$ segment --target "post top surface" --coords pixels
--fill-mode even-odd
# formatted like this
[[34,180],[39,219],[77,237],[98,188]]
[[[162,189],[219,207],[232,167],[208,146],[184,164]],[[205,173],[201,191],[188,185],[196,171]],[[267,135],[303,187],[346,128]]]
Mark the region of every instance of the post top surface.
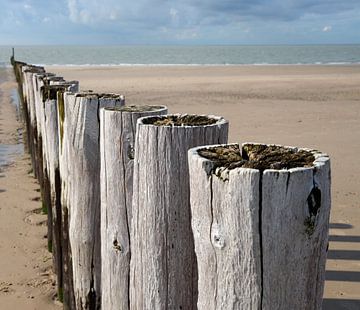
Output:
[[198,147],[195,151],[199,156],[213,162],[218,167],[223,167],[229,169],[229,170],[237,168],[247,168],[256,169],[261,171],[268,170],[287,170],[299,168],[311,168],[315,166],[317,161],[324,161],[319,158],[328,158],[326,154],[323,154],[318,151],[314,150],[276,145],[249,143],[244,143],[241,149],[238,144],[219,145],[215,146]]
[[223,118],[218,116],[208,115],[181,114],[168,114],[170,115],[156,116],[145,117],[140,120],[141,124],[146,125],[150,125],[162,127],[192,127],[217,125],[228,122]]

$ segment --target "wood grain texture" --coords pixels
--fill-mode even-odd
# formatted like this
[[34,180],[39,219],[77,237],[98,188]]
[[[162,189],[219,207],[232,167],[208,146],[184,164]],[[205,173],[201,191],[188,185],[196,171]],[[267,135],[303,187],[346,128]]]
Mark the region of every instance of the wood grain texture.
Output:
[[[59,168],[59,146],[58,123],[58,105],[56,91],[54,97],[46,98],[42,97],[44,110],[43,131],[43,141],[44,157],[46,164],[46,172],[48,173],[49,181],[50,200],[51,218],[52,240],[52,249],[54,270],[57,276],[58,295],[60,300],[63,300],[63,264],[61,220],[61,190]],[[78,82],[74,82],[70,83],[66,82],[55,82],[59,85],[60,89],[65,89],[71,92],[78,91]]]
[[71,169],[71,164],[69,154],[70,132],[68,129],[72,120],[73,114],[70,112],[73,111],[75,100],[75,96],[69,92],[58,92],[57,96],[58,110],[58,130],[59,152],[59,171],[61,203],[61,230],[62,264],[63,286],[63,305],[65,310],[71,309],[75,309],[75,300],[73,282],[72,259],[72,255],[69,240],[69,209],[70,205],[71,181],[70,175]]
[[[330,205],[330,160],[325,154],[317,154],[313,168],[297,168],[284,171],[265,170],[262,179],[262,246],[263,268],[263,309],[308,309],[321,309],[325,274],[325,268],[328,240]],[[309,202],[317,199],[313,196],[316,191],[320,191],[321,199],[318,211],[313,216]]]
[[260,309],[261,299],[261,263],[259,226],[260,172],[253,169],[240,169],[226,170],[216,169],[214,162],[199,156],[197,152],[198,148],[194,148],[189,151],[190,194],[192,223],[199,276],[198,285],[199,293],[197,305],[198,309]]
[[138,120],[135,148],[134,173],[133,214],[131,232],[131,263],[130,286],[130,304],[132,309],[195,309],[197,296],[197,272],[190,216],[189,185],[187,152],[190,147],[214,143],[223,143],[227,142],[228,122],[221,118],[217,118],[217,122],[213,125],[195,126],[157,126],[144,124],[145,117]]
[[124,104],[122,96],[101,94],[73,94],[66,93],[64,105],[65,109],[64,117],[67,121],[60,136],[67,153],[67,178],[68,186],[65,195],[68,210],[69,242],[71,251],[74,292],[76,309],[98,309],[101,304],[101,290],[100,277],[101,273],[100,240],[100,159],[99,136],[99,109],[105,107],[120,106]]
[[256,169],[240,168],[231,169],[215,167],[216,163],[198,155],[198,148],[189,150],[192,222],[199,274],[199,290],[198,309],[321,309],[324,282],[330,211],[330,161],[327,155],[316,151],[303,149],[313,153],[315,160],[312,167],[283,170],[266,169],[262,172]]
[[[52,80],[59,80],[63,81],[63,79],[52,74],[45,73],[33,74],[33,81],[34,103],[35,109],[36,129],[37,127],[36,134],[37,134],[35,138],[37,147],[36,152],[36,160],[38,167],[37,173],[41,191],[43,212],[47,212],[47,226],[48,230],[47,235],[48,247],[49,251],[53,251],[53,228],[51,200],[51,188],[49,176],[48,155],[47,151],[48,147],[46,136],[45,119],[45,110],[43,94],[43,90],[44,85],[51,83]],[[54,272],[57,272],[56,267]]]
[[136,127],[136,123],[138,118],[150,115],[162,115],[167,113],[167,107],[158,107],[153,111],[132,112],[117,110],[101,109],[100,116],[100,142],[101,164],[101,265],[102,309],[129,309],[129,282],[130,260],[130,228],[132,199],[134,150]]
[[36,73],[43,73],[44,69],[40,67],[28,66],[23,67],[24,77],[25,84],[24,85],[25,94],[27,105],[28,110],[29,126],[28,131],[29,129],[28,139],[30,154],[31,156],[33,169],[35,177],[38,178],[39,176],[39,171],[40,167],[39,162],[37,157],[39,153],[38,149],[37,128],[36,114],[35,99],[34,87],[33,82],[33,75]]

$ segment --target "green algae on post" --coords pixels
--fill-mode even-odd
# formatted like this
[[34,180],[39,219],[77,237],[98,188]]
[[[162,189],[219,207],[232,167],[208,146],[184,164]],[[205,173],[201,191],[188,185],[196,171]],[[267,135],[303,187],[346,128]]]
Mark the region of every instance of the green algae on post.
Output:
[[57,94],[58,111],[59,117],[59,123],[60,141],[60,145],[62,145],[63,137],[63,131],[65,114],[64,107],[64,92],[62,91],[58,91]]

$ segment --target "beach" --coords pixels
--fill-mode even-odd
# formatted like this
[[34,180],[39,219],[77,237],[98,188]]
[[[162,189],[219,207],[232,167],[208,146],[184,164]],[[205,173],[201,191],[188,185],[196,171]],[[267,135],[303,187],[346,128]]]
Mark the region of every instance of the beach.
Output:
[[[237,66],[49,66],[46,70],[62,76],[67,80],[79,80],[81,90],[92,90],[96,92],[113,92],[125,95],[127,104],[147,104],[166,105],[171,113],[189,113],[221,115],[230,121],[229,142],[260,142],[314,148],[330,154],[332,171],[332,203],[330,231],[330,244],[328,254],[324,309],[360,309],[360,166],[358,162],[360,147],[360,65],[338,66],[294,65]],[[26,304],[37,301],[37,309],[50,309],[52,291],[50,282],[24,294],[21,278],[52,281],[48,276],[41,276],[41,271],[49,273],[51,262],[42,257],[51,257],[46,251],[45,227],[41,225],[29,225],[23,220],[28,214],[40,207],[40,202],[31,199],[39,196],[35,179],[27,172],[30,168],[28,156],[20,156],[1,173],[0,184],[1,239],[0,304],[17,309],[36,309]],[[10,119],[16,115],[9,102],[7,93],[16,86],[11,77],[9,82],[1,83],[1,142],[16,134],[19,123]],[[22,256],[26,260],[12,258]],[[4,292],[3,286],[8,286],[8,290]],[[13,285],[2,285],[11,281]]]
[[46,232],[46,215],[42,214],[41,207],[40,187],[33,175],[29,155],[23,153],[21,134],[23,127],[19,120],[19,115],[13,101],[12,96],[17,87],[11,69],[0,69],[0,150],[3,160],[0,166],[0,308],[17,310],[50,309],[60,309],[59,304],[53,301],[56,293],[54,278],[51,270],[52,258],[47,249]]

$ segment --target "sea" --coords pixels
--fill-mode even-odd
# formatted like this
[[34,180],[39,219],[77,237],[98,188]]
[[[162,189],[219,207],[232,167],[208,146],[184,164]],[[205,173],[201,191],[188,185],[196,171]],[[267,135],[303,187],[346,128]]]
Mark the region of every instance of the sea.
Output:
[[[295,65],[343,65],[360,64],[360,45],[255,45],[223,46],[219,45],[209,46],[183,46],[136,45],[132,46],[15,46],[15,59],[38,65],[95,66],[148,66],[171,65],[203,66],[220,65],[284,65],[288,64]],[[0,46],[0,66],[8,66],[12,50],[12,46]]]

